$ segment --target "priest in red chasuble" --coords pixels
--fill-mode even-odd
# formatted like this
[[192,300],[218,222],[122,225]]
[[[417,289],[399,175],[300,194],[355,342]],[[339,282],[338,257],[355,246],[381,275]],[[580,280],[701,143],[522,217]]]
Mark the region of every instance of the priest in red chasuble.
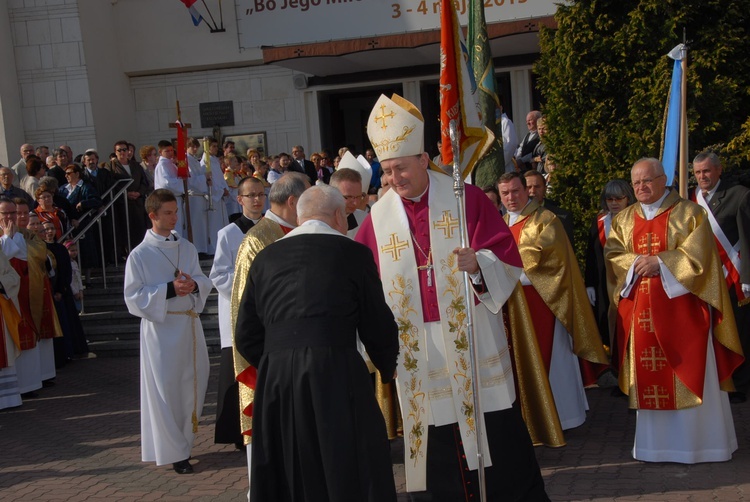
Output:
[[728,293],[710,225],[705,211],[697,205],[681,198],[675,190],[667,189],[664,168],[657,159],[645,158],[636,162],[630,172],[637,203],[623,210],[613,219],[610,235],[604,249],[607,269],[609,292],[617,309],[617,339],[620,364],[619,386],[629,397],[630,407],[638,410],[633,457],[642,461],[692,463],[726,461],[738,447],[727,392],[733,389],[731,374],[743,359]]
[[469,248],[460,248],[457,205],[451,178],[432,167],[424,148],[424,118],[413,104],[394,94],[393,98],[379,97],[367,123],[368,136],[377,155],[390,190],[379,200],[361,226],[355,239],[371,248],[380,273],[385,297],[397,321],[401,346],[397,371],[404,428],[406,484],[413,500],[458,501],[478,498],[477,465],[477,445],[469,351],[465,326],[464,271],[469,273],[473,286],[474,336],[481,355],[478,363],[486,442],[484,446],[488,500],[548,500],[529,436],[516,401],[515,388],[507,341],[499,313],[518,280],[522,265],[513,237],[494,206],[479,188],[467,184],[464,198]]
[[[498,187],[502,203],[508,211],[504,217],[517,243],[524,267],[520,281],[524,293],[512,295],[509,305],[526,301],[533,316],[533,324],[562,429],[566,430],[579,426],[585,421],[588,404],[583,385],[595,383],[595,375],[591,381],[583,382],[579,359],[601,365],[608,363],[593,313],[587,298],[585,287],[575,256],[560,219],[529,196],[525,178],[517,173],[507,173],[500,177]],[[553,412],[548,405],[544,412]],[[520,371],[524,367],[516,362]]]

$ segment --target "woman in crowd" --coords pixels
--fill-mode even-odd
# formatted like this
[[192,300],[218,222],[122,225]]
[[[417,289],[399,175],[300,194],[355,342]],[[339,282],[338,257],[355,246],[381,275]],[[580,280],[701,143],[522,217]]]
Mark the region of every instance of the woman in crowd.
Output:
[[140,148],[139,153],[142,160],[141,164],[147,179],[149,187],[147,192],[150,193],[154,190],[154,173],[156,165],[157,165],[159,156],[156,148],[152,145],[145,145]]
[[532,168],[543,174],[545,173],[545,169],[544,169],[547,156],[546,147],[544,142],[545,138],[544,137],[546,133],[546,121],[544,117],[540,117],[537,121],[537,130],[539,137],[539,141],[533,150],[532,159]]
[[[92,184],[82,179],[82,167],[75,165],[70,165],[65,168],[65,174],[68,184],[59,189],[59,193],[66,198],[71,207],[69,215],[71,219],[86,225],[90,220],[82,220],[88,213],[93,212],[101,206],[102,202]],[[93,238],[96,234],[93,229],[87,234],[88,238],[80,239],[80,249],[83,266],[86,271],[86,278],[91,277],[91,269],[100,265],[97,239]],[[77,235],[84,226],[73,232]]]
[[36,190],[39,186],[40,179],[46,174],[47,168],[43,161],[38,156],[30,156],[26,161],[26,169],[28,174],[21,182],[21,188],[28,193],[31,197],[35,197]]
[[55,229],[55,238],[58,239],[69,229],[69,222],[65,212],[54,204],[54,193],[50,190],[41,187],[36,189],[35,194],[36,201],[38,205],[34,210],[42,223],[47,222],[51,223]]
[[72,268],[70,256],[65,246],[56,242],[54,226],[49,221],[42,224],[43,237],[46,243],[48,251],[54,258],[54,275],[50,273],[55,308],[66,340],[66,354],[68,358],[75,356],[83,356],[88,354],[88,347],[79,318],[71,288],[72,274]]
[[594,308],[600,334],[604,345],[611,347],[611,359],[613,363],[617,360],[615,352],[616,344],[612,338],[614,334],[610,331],[609,298],[607,290],[607,282],[603,249],[610,231],[612,219],[621,211],[635,202],[635,196],[631,185],[623,180],[617,179],[608,182],[605,186],[600,198],[601,210],[590,229],[586,259],[585,283],[589,300]]

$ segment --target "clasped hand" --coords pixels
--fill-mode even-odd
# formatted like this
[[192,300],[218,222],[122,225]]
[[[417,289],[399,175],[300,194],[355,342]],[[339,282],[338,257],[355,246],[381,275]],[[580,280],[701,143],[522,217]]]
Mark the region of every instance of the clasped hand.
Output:
[[647,277],[654,277],[660,274],[660,268],[659,261],[657,256],[643,256],[636,260],[634,267],[634,272],[639,275]]
[[179,271],[177,278],[173,282],[174,287],[176,295],[181,297],[192,293],[196,288],[196,284],[189,274]]

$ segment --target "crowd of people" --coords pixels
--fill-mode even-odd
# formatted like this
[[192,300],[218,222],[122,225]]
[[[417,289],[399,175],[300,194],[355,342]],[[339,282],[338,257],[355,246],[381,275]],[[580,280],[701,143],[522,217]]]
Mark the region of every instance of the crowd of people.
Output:
[[[545,119],[535,110],[525,118],[529,131],[519,143],[511,122],[502,113],[506,171],[493,187],[466,186],[464,206],[469,245],[460,247],[453,181],[424,150],[424,118],[412,104],[396,95],[379,99],[366,127],[373,148],[358,157],[345,148],[306,155],[302,145],[274,156],[252,149],[240,156],[232,143],[206,138],[207,151],[200,157],[201,141],[187,141],[188,180],[179,179],[174,145],[168,141],[140,148],[137,163],[134,144],[119,140],[108,163],[90,149],[76,162],[64,146],[44,161],[45,150],[23,144],[20,163],[0,170],[1,283],[4,290],[5,349],[0,388],[15,377],[20,385],[33,361],[42,380],[48,380],[49,362],[87,352],[76,309],[83,285],[68,265],[77,252],[76,243],[57,244],[89,213],[99,211],[117,180],[128,180],[121,210],[113,215],[131,234],[104,251],[107,261],[127,258],[124,293],[129,312],[141,318],[142,459],[184,474],[193,472],[190,456],[208,382],[208,358],[199,315],[212,288],[218,289],[221,350],[215,442],[235,445],[247,453],[251,500],[287,500],[303,493],[309,500],[395,500],[387,438],[404,437],[407,489],[415,500],[462,500],[479,496],[478,451],[484,451],[488,500],[548,500],[532,446],[565,446],[565,430],[582,425],[588,412],[585,388],[606,385],[638,411],[633,456],[641,461],[694,463],[730,460],[737,447],[729,402],[744,402],[750,377],[743,355],[748,349],[747,308],[750,286],[750,190],[721,181],[721,160],[711,152],[699,154],[692,163],[698,185],[685,200],[669,185],[660,161],[644,157],[633,164],[630,181],[612,180],[603,187],[598,214],[590,229],[584,273],[575,258],[572,214],[550,200],[555,166],[544,145]],[[465,319],[471,308],[481,384],[472,381]],[[90,257],[83,267],[96,262],[98,239],[80,239]],[[482,417],[474,415],[473,393],[481,387]],[[468,307],[463,292],[464,271],[474,294]],[[202,273],[199,260],[211,258],[210,275]],[[0,404],[16,405],[0,393]]]

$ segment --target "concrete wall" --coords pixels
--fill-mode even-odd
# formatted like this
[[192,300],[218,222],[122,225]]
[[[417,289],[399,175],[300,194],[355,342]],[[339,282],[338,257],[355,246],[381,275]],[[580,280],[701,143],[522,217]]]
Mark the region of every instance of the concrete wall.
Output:
[[256,67],[206,71],[131,78],[131,85],[134,95],[137,125],[136,144],[156,144],[159,140],[175,138],[174,130],[168,126],[176,120],[175,102],[179,99],[183,121],[193,124],[189,135],[198,136],[211,135],[212,128],[200,128],[199,104],[203,102],[222,101],[233,101],[235,126],[221,128],[224,135],[259,132],[266,131],[269,153],[278,153],[298,143],[304,143],[302,135],[302,94],[293,88],[293,71],[273,66]]
[[17,77],[14,46],[9,17],[7,0],[0,0],[0,68],[4,68],[0,75],[0,164],[7,166],[15,164],[20,158],[19,147],[24,141],[24,130]]
[[[114,22],[114,33],[128,49],[119,54],[122,70],[129,75],[156,74],[222,66],[242,66],[262,63],[262,52],[258,49],[240,51],[238,41],[235,1],[222,1],[225,33],[211,33],[206,22],[194,27],[188,11],[182,3],[176,0],[80,0],[80,2],[99,2],[112,10]],[[218,0],[205,0],[218,24]],[[200,1],[194,6],[207,17],[205,8]]]
[[[8,0],[8,16],[11,27],[24,133],[24,140],[37,146],[45,144],[52,148],[65,143],[70,145],[75,155],[96,144],[87,69],[78,14],[77,0]],[[2,94],[3,109],[14,98]]]

